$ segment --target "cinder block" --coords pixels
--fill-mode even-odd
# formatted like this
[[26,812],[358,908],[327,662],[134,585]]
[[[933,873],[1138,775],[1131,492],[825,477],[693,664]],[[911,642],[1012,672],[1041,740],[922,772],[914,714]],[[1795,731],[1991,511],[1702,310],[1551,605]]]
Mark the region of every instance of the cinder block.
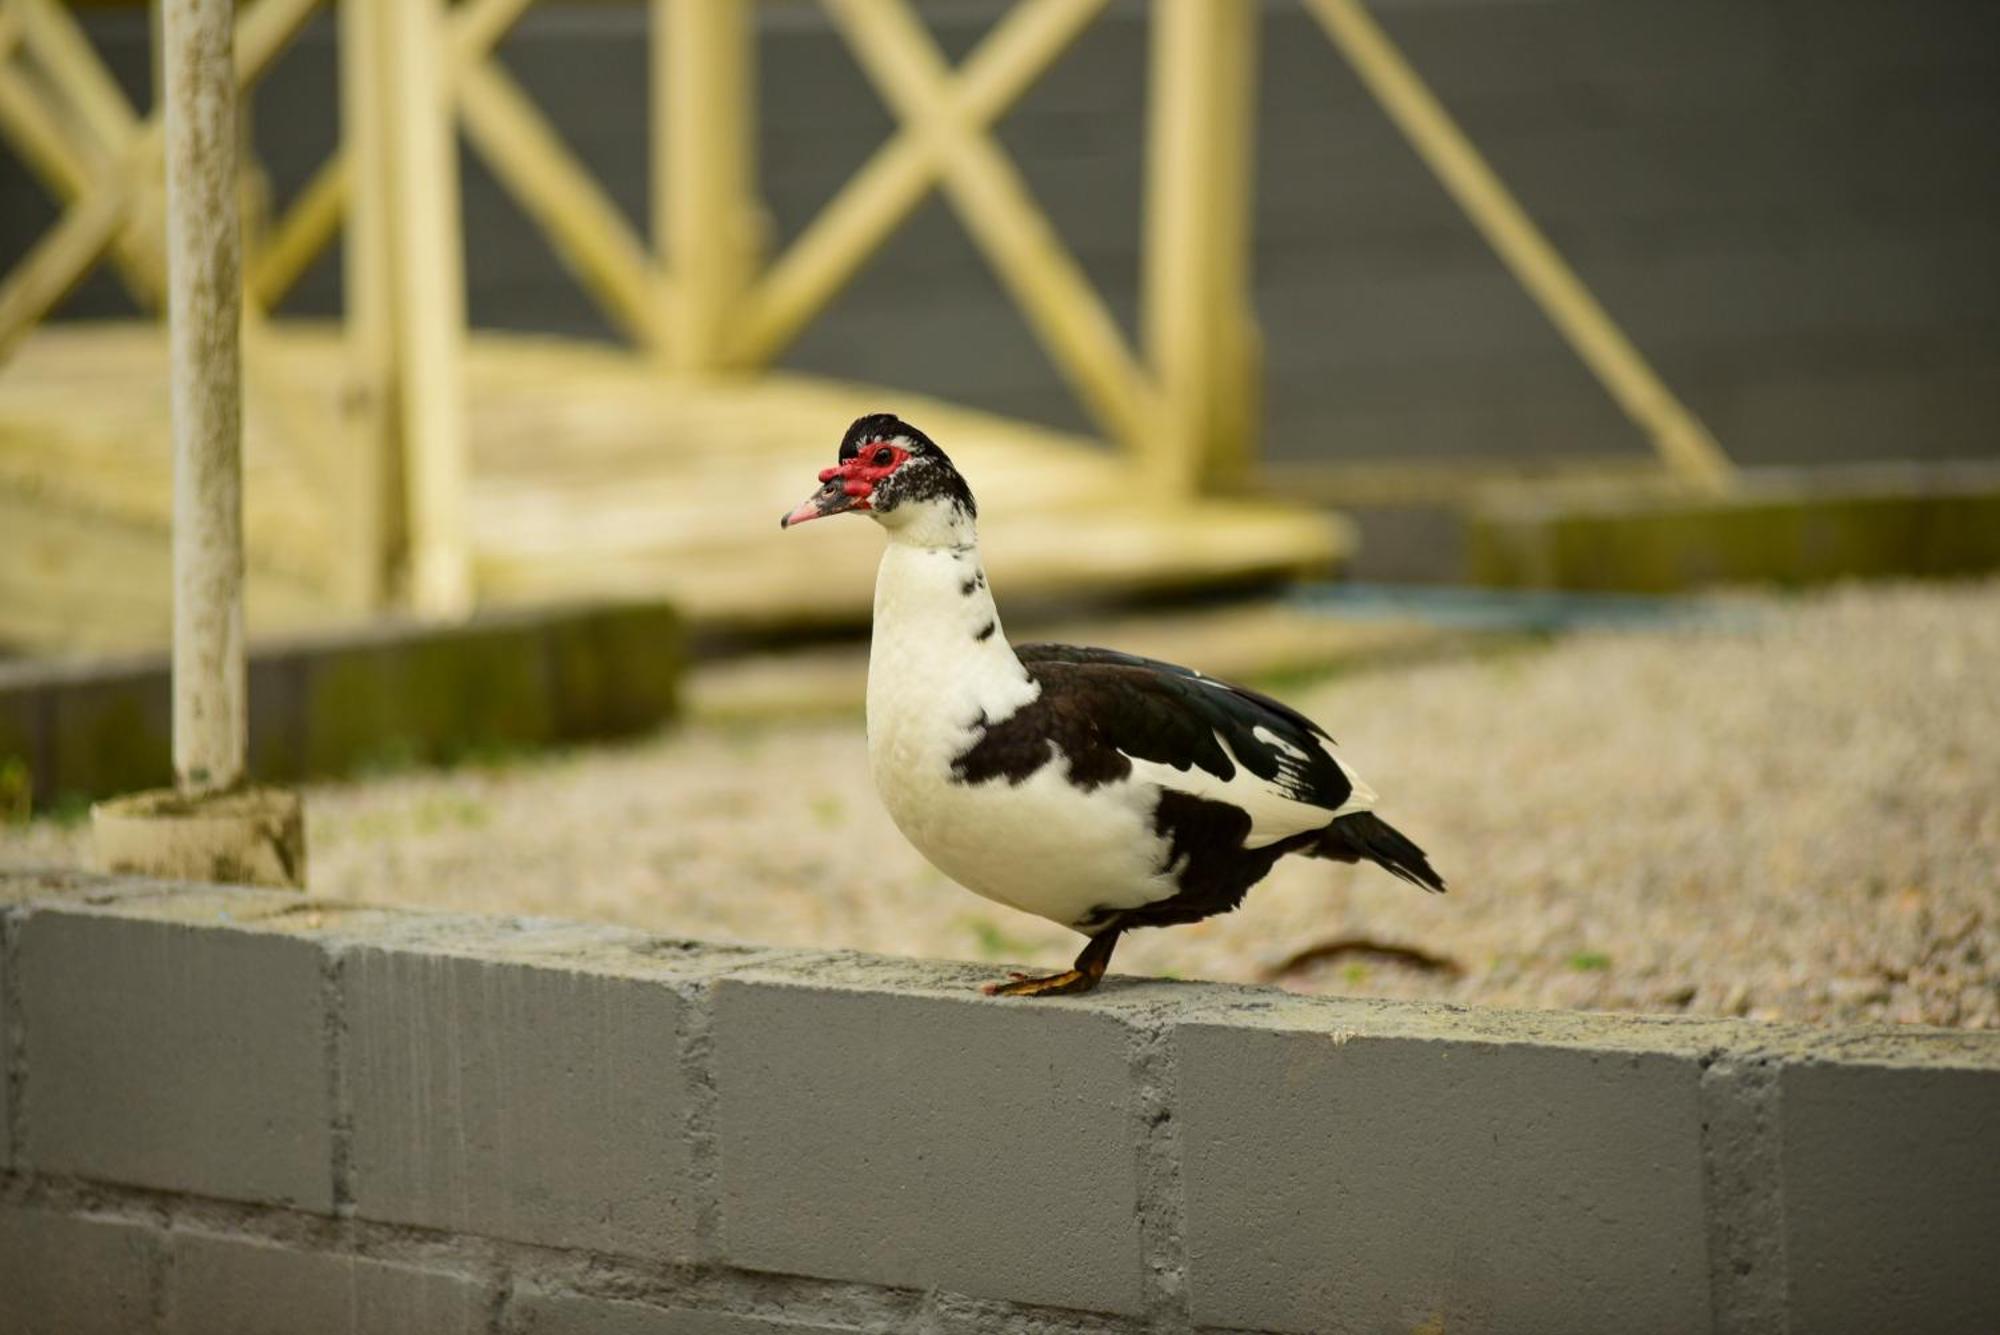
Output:
[[0,1207],[0,1330],[15,1335],[127,1335],[151,1330],[153,1306],[149,1270],[156,1236],[143,1226],[124,1222],[71,1216],[19,1207]]
[[1793,1330],[1819,1332],[1910,1330],[1944,1333],[2000,1331],[2000,1274],[1994,1245],[2000,1237],[2000,1069],[1910,1069],[1905,1065],[1789,1065],[1780,1077],[1784,1233]]
[[1069,1308],[1134,1314],[1142,1302],[1133,1101],[1128,1078],[1128,1029],[1111,1014],[1058,1004],[1008,1005],[978,998],[900,995],[874,987],[726,978],[716,985],[713,1062],[717,1086],[722,1246],[727,1261],[750,1268],[971,1294]]
[[495,1296],[491,1286],[478,1279],[340,1254],[293,1250],[260,1241],[178,1232],[171,1236],[166,1335],[318,1335],[334,1331],[366,1332],[370,1335],[484,1335]]
[[[147,917],[136,905],[128,917],[113,909],[36,910],[19,925],[19,999],[25,1036],[21,1158],[35,1168],[132,1185],[326,1211],[333,1205],[323,956],[317,945],[293,936]],[[246,907],[270,903],[267,896],[222,897],[216,902]],[[178,912],[184,901],[168,898],[153,906],[159,912]]]
[[665,978],[622,976],[573,961],[527,961],[372,948],[356,951],[345,961],[352,1138],[352,1193],[361,1216],[550,1245],[660,1258],[690,1255],[692,1234],[686,1117],[688,1095],[677,1049],[681,1002]]
[[[1222,1022],[1184,1024],[1175,1035],[1190,1297],[1196,1324],[1289,1331],[1416,1329],[1545,1332],[1599,1330],[1685,1332],[1709,1327],[1698,1065],[1692,1056],[1473,1038],[1465,1033],[1370,1034],[1368,1011],[1301,1003]],[[1342,1032],[1341,1018],[1359,1017],[1358,1032]]]
[[529,1290],[519,1293],[510,1304],[509,1335],[851,1335],[860,1328],[778,1318],[663,1308],[634,1302]]

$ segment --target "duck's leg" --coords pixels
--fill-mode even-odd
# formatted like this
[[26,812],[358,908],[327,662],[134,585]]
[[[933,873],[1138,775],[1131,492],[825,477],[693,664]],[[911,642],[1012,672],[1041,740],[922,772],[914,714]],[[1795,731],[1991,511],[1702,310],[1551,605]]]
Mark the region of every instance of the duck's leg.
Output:
[[981,991],[988,995],[1032,997],[1036,996],[1071,995],[1088,991],[1095,987],[1106,972],[1116,942],[1123,929],[1122,925],[1113,924],[1091,937],[1069,970],[1049,976],[1033,977],[1019,973],[1012,974],[1009,982],[996,982],[983,985]]

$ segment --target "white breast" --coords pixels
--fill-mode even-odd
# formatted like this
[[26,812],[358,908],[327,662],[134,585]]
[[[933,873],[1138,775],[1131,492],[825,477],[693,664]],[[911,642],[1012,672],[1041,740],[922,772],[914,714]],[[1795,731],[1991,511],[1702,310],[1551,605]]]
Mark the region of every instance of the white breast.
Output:
[[[1167,849],[1151,825],[1158,790],[1144,781],[1110,784],[1085,793],[1068,783],[1062,761],[1044,766],[1019,785],[998,779],[972,786],[955,781],[951,763],[975,741],[980,723],[1004,720],[1040,693],[999,632],[990,592],[981,586],[969,597],[960,590],[979,570],[976,553],[890,544],[879,571],[868,692],[869,755],[875,785],[898,828],[927,859],[962,886],[996,901],[1072,927],[1101,907],[1131,907],[1169,896],[1177,887],[1162,871]],[[997,629],[983,641],[974,636],[990,620]]]

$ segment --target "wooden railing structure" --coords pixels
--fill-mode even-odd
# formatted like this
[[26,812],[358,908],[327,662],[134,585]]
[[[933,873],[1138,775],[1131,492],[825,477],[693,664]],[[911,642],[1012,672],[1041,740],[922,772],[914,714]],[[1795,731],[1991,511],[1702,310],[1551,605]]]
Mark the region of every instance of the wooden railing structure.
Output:
[[[992,133],[996,124],[1105,9],[1107,0],[1019,0],[956,69],[949,64],[908,0],[821,0],[899,126],[782,253],[767,257],[755,159],[755,0],[651,0],[651,227],[634,228],[492,53],[532,0],[324,0],[337,12],[341,74],[341,143],[287,210],[247,237],[245,351],[252,401],[295,423],[288,466],[337,518],[272,526],[265,542],[349,606],[378,606],[400,588],[424,612],[460,614],[480,595],[468,519],[468,349],[455,152],[458,128],[639,355],[646,373],[674,386],[753,385],[933,190],[942,192],[1104,437],[1120,449],[1129,484],[1158,504],[1184,505],[1246,476],[1256,454],[1260,342],[1250,302],[1250,209],[1258,6],[1245,0],[1153,0],[1139,346],[1129,342]],[[130,107],[59,0],[0,0],[0,132],[65,207],[59,222],[0,282],[0,373],[30,330],[96,265],[109,264],[144,308],[157,309],[162,291],[158,118]],[[1549,245],[1357,0],[1303,0],[1429,165],[1676,474],[1704,487],[1726,482],[1728,462]],[[292,389],[269,314],[343,227],[346,292],[338,432]],[[323,0],[247,0],[236,23],[238,89],[254,86]],[[335,552],[338,568],[309,571],[311,552]]]

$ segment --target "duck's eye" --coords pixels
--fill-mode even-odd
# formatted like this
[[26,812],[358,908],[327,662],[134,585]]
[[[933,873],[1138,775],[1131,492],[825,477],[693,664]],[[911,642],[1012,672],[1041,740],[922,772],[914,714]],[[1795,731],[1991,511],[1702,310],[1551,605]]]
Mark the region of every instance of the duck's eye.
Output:
[[887,446],[876,450],[872,460],[876,467],[885,467],[889,465],[893,458],[892,452]]

